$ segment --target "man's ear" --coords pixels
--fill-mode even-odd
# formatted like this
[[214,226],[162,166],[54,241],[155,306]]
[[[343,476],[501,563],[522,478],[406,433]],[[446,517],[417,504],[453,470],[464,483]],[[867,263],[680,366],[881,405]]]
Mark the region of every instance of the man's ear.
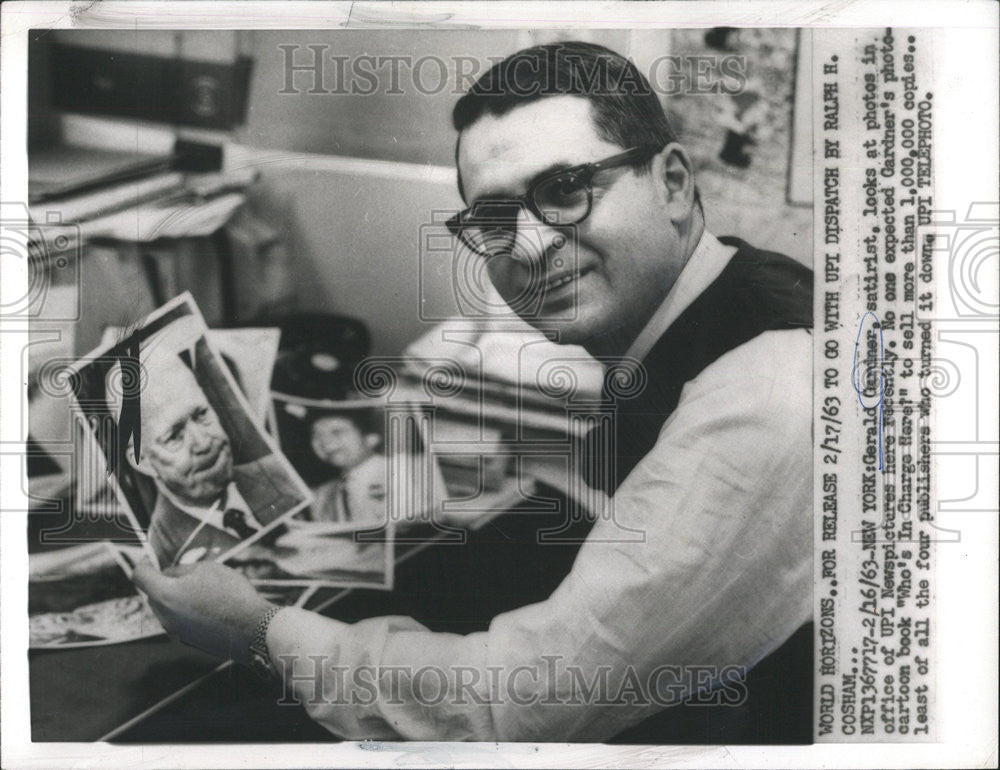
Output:
[[690,219],[695,206],[695,185],[692,162],[685,149],[679,143],[673,142],[664,147],[653,159],[651,172],[662,192],[665,207],[671,220],[675,222],[686,222]]
[[378,451],[381,446],[382,441],[380,435],[375,433],[368,433],[370,434],[365,434],[364,441],[369,450],[373,452]]

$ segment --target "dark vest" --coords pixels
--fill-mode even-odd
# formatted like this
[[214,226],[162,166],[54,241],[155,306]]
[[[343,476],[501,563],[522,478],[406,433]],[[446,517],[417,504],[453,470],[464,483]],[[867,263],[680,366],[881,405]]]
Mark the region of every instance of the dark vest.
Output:
[[[649,381],[638,397],[619,401],[616,422],[616,458],[602,458],[606,469],[602,485],[610,495],[653,447],[664,423],[676,408],[684,386],[720,357],[766,331],[813,327],[812,271],[785,256],[756,249],[735,238],[720,238],[724,244],[737,247],[737,252],[717,279],[678,318],[642,361]],[[614,738],[611,743],[809,743],[812,739],[813,624],[808,623],[749,673],[746,681],[747,701],[739,707],[685,705],[668,708]],[[594,435],[588,437],[588,447],[607,446]],[[599,457],[584,465],[594,467]]]
[[[611,469],[605,478],[589,478],[588,483],[611,494],[655,444],[662,426],[675,409],[684,386],[720,357],[766,331],[812,327],[812,271],[787,257],[756,249],[737,239],[724,237],[720,241],[738,249],[722,273],[675,321],[642,361],[648,379],[645,388],[635,398],[619,400],[617,405],[615,457],[593,457],[599,447],[608,446],[596,433],[588,437],[588,454],[592,456],[585,468],[601,467]],[[606,382],[604,395],[610,399],[617,388]]]

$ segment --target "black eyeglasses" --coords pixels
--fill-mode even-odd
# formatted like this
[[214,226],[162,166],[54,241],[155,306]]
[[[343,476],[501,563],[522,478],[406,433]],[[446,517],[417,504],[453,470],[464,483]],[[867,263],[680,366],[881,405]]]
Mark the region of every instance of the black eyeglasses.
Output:
[[571,167],[548,174],[534,181],[524,195],[510,199],[476,201],[472,206],[449,219],[446,224],[450,232],[476,253],[486,257],[509,256],[512,252],[517,232],[517,222],[523,207],[540,221],[551,226],[567,226],[580,223],[590,215],[593,203],[593,180],[596,173],[609,169],[644,162],[662,148],[649,145],[632,148],[622,153],[594,162]]

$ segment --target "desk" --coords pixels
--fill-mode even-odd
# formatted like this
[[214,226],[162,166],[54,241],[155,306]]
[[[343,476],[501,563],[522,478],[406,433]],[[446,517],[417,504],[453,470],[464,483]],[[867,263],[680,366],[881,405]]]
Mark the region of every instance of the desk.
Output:
[[[277,706],[281,688],[261,682],[251,671],[231,665],[213,674],[220,661],[165,637],[118,645],[74,650],[32,651],[29,656],[32,703],[32,739],[36,741],[95,741],[178,689],[202,679],[191,691],[115,738],[122,742],[244,741],[248,742],[336,740],[325,730],[314,723],[300,706]],[[539,528],[555,528],[565,521],[571,505],[553,489],[541,488],[539,495],[555,503],[553,512],[538,513],[531,502],[522,503],[469,534],[465,545],[440,542],[398,548],[394,591],[360,590],[338,592],[325,589],[327,598],[342,593],[339,599],[324,609],[324,614],[348,622],[386,614],[411,615],[435,631],[466,633],[485,629],[496,614],[546,598],[562,579],[578,548],[572,545],[536,544]]]

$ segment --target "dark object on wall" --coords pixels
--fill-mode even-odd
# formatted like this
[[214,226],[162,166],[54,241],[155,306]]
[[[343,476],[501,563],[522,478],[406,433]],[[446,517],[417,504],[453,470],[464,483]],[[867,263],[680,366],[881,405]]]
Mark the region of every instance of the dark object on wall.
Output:
[[714,27],[705,32],[704,39],[706,46],[712,49],[720,51],[729,51],[734,50],[735,46],[734,40],[738,33],[738,29],[731,27]]
[[731,166],[739,168],[746,168],[751,165],[752,157],[747,149],[757,143],[750,135],[743,133],[738,133],[732,130],[727,130],[724,145],[719,156],[722,161]]
[[302,313],[282,316],[263,317],[250,322],[250,326],[279,327],[281,331],[280,346],[272,377],[271,390],[306,398],[340,400],[354,396],[353,377],[356,366],[370,351],[370,334],[362,321],[350,317],[319,313]]
[[765,122],[767,103],[756,88],[747,86],[737,94],[731,94],[723,104],[725,111],[722,123],[727,128],[724,144],[719,156],[722,161],[731,166],[738,168],[748,168],[752,161],[751,148],[757,145],[757,135],[761,125]]
[[244,121],[252,60],[242,56],[232,63],[221,63],[173,59],[55,44],[51,46],[50,61],[54,107],[71,112],[125,116],[130,118],[215,129],[229,129]]

